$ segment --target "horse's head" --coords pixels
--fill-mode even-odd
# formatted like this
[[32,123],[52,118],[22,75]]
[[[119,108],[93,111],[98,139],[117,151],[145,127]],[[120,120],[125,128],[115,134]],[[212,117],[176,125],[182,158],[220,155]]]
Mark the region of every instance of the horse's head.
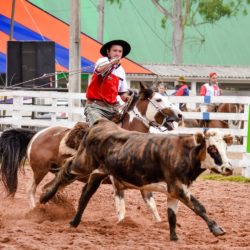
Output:
[[[217,110],[217,112],[232,113],[239,113],[243,112],[244,108],[245,107],[240,104],[234,103],[224,103],[220,104]],[[229,120],[228,123],[229,128],[233,129],[236,128],[240,128],[241,124],[242,123],[238,120]]]
[[217,112],[232,113],[240,113],[242,110],[242,106],[241,104],[233,103],[223,103],[219,105],[217,111]]
[[226,152],[227,146],[233,144],[233,137],[230,135],[223,135],[220,131],[215,129],[210,129],[212,130],[205,131],[204,134],[198,132],[195,136],[195,140],[197,144],[197,149],[200,149],[196,153],[197,157],[201,159],[201,168],[210,170],[216,173],[219,173],[223,175],[232,175],[233,169],[227,156]]
[[136,104],[137,109],[144,118],[148,121],[150,125],[164,126],[165,127],[169,130],[173,130],[173,122],[177,122],[181,120],[182,118],[182,113],[180,109],[175,105],[171,103],[168,99],[168,97],[165,97],[160,94],[156,92],[151,88],[146,86],[146,85],[141,83],[140,85],[139,98]]

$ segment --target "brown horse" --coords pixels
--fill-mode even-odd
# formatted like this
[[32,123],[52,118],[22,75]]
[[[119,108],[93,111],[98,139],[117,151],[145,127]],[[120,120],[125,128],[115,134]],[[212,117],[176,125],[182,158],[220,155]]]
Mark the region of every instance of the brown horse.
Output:
[[[187,121],[184,117],[184,122],[183,126],[188,127],[198,127],[217,128],[234,128],[239,127],[239,121],[219,120],[205,120],[187,119]],[[242,106],[238,104],[222,103],[223,104],[215,105],[208,105],[207,110],[207,112],[212,112],[231,113],[237,113],[241,112]],[[185,112],[193,111],[192,112],[198,111],[200,110],[191,111],[193,110],[188,110],[186,106],[184,106],[180,109]]]
[[[18,182],[17,173],[18,168],[26,154],[33,172],[33,179],[27,190],[28,199],[31,208],[35,208],[35,195],[37,187],[44,177],[50,172],[57,173],[67,158],[74,157],[87,126],[87,123],[79,123],[72,129],[61,126],[55,126],[44,129],[37,133],[26,129],[11,129],[3,132],[0,141],[0,154],[2,162],[1,170],[2,180],[9,193],[14,195],[16,191]],[[182,117],[181,111],[174,105],[150,88],[141,83],[139,94],[135,94],[131,103],[130,107],[125,113],[121,122],[122,127],[128,130],[134,130],[146,133],[149,131],[150,126],[164,126],[172,130],[172,121],[179,121]],[[118,213],[118,219],[121,220],[125,217],[124,192],[115,187],[116,205]],[[155,220],[160,221],[159,215],[157,211],[155,203],[151,193],[143,191],[142,196],[152,213]]]
[[[230,113],[243,113],[244,111],[244,105],[240,104],[239,104],[233,103],[235,104],[221,104],[218,108],[217,112]],[[236,129],[243,129],[244,127],[244,122],[240,120],[227,120],[225,121],[221,121],[229,125],[225,128]],[[243,144],[243,137],[241,136],[235,136],[235,137],[237,144]]]
[[[210,128],[234,128],[239,127],[239,123],[240,121],[221,120],[220,120],[211,120],[207,122],[207,126]],[[217,110],[214,112],[221,113],[240,113],[241,107],[241,105],[237,104],[227,103],[223,103],[219,105],[218,105],[215,110]]]
[[[185,116],[184,119],[181,120],[178,125],[180,127],[188,127],[186,128],[200,127],[200,121],[196,119],[185,119]],[[199,108],[194,110],[188,109],[186,104],[184,104],[180,105],[180,107],[181,111],[186,112],[200,112],[200,109]]]

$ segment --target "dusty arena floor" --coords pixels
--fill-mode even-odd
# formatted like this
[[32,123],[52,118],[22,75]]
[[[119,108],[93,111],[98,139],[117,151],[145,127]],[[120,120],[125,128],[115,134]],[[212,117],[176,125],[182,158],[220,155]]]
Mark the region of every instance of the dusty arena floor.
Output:
[[180,239],[178,242],[169,242],[169,229],[166,214],[166,197],[162,194],[154,194],[163,221],[159,223],[154,223],[138,191],[130,190],[126,192],[126,204],[127,212],[125,221],[118,224],[115,214],[112,188],[108,185],[102,185],[89,204],[81,223],[77,229],[69,228],[69,221],[73,216],[82,185],[81,183],[76,183],[67,188],[67,199],[63,199],[58,203],[50,203],[46,205],[38,205],[34,210],[30,211],[28,205],[25,192],[26,186],[31,177],[31,172],[28,168],[24,174],[20,173],[18,191],[14,199],[5,198],[4,189],[0,186],[1,195],[0,212],[0,249],[82,249],[175,249],[218,249],[250,249],[250,185],[228,182],[204,181],[199,180],[194,183],[191,189],[193,194],[204,204],[210,217],[216,220],[219,225],[225,229],[227,233],[220,237],[214,237],[209,231],[205,223],[190,210],[181,204],[177,218],[177,233]]

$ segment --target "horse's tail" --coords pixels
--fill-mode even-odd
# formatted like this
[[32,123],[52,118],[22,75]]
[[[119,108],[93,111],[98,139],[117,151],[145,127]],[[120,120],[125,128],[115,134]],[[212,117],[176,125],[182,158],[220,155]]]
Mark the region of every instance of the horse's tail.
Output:
[[1,165],[0,172],[2,181],[9,195],[14,195],[17,189],[18,179],[17,177],[18,169],[20,166],[22,161],[26,155],[26,151],[31,138],[35,135],[36,131],[25,129],[18,128],[16,129],[10,129],[5,131],[1,134],[0,141],[0,159]]

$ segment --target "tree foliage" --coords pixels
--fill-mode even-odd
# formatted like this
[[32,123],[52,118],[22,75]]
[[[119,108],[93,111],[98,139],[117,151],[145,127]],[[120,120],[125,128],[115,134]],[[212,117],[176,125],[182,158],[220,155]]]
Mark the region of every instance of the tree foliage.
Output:
[[[247,15],[247,9],[245,4],[243,3],[246,1],[241,0],[233,1],[213,0],[200,0],[198,4],[198,12],[202,17],[205,22],[209,23],[213,23],[220,20],[222,17],[226,17],[237,16],[240,12],[244,15]],[[249,0],[245,2],[250,4]]]
[[112,4],[116,3],[117,4],[118,4],[120,8],[122,4],[122,1],[124,0],[106,0]]
[[[185,27],[196,27],[203,24],[213,24],[217,22],[223,18],[229,18],[235,16],[239,14],[247,15],[247,5],[250,4],[250,0],[171,0],[173,1],[165,0],[151,0],[151,1],[163,16],[160,23],[161,27],[166,28],[166,25],[169,21],[173,27],[172,52],[173,50],[173,63],[182,63],[182,53],[184,38],[184,33]],[[124,0],[106,0],[112,4],[118,4],[121,8]]]
[[[183,24],[189,26],[202,24],[207,23],[214,23],[218,21],[223,17],[229,17],[236,16],[240,13],[244,15],[248,14],[247,8],[247,4],[250,4],[250,0],[182,0],[183,17],[186,17]],[[164,16],[161,22],[161,26],[165,27],[167,20],[172,18],[172,9],[171,11],[172,6],[166,7],[165,6],[164,2],[170,2],[167,0],[151,0],[153,4],[157,5],[159,10]],[[120,8],[124,0],[106,0],[111,4],[118,4]],[[196,20],[198,13],[202,17],[203,21],[202,23],[197,22]],[[172,0],[173,3],[176,0]]]

